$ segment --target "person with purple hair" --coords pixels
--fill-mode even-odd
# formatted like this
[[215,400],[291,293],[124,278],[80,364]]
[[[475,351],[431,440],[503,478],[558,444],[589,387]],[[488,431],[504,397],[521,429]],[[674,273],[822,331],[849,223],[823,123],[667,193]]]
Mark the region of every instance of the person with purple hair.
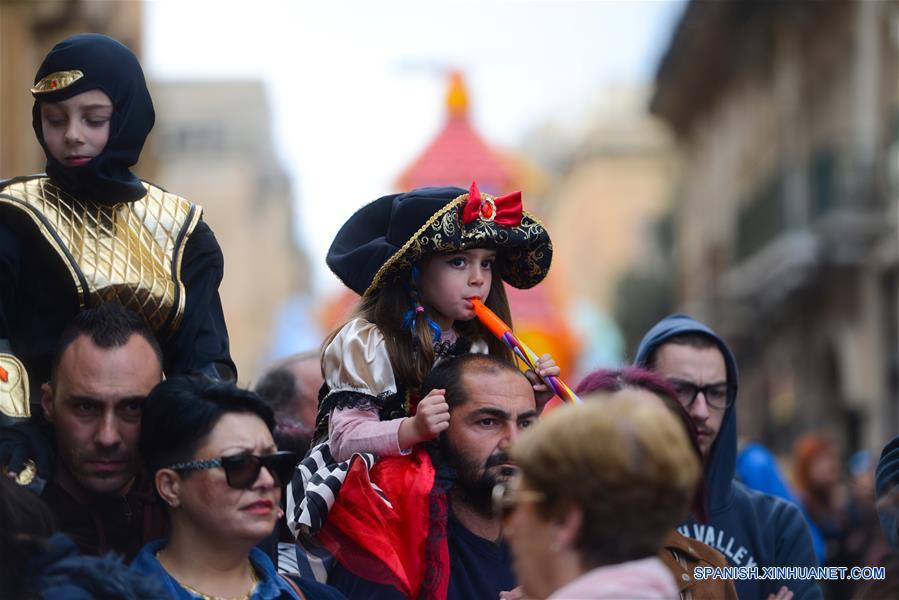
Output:
[[[599,369],[588,374],[578,385],[575,392],[587,401],[599,399],[625,397],[648,402],[661,402],[682,425],[701,465],[702,455],[695,425],[679,401],[674,391],[666,381],[652,371],[633,367],[621,369]],[[723,568],[727,566],[727,561],[721,553],[702,542],[685,537],[673,528],[665,538],[658,556],[671,571],[678,583],[680,598],[707,599],[734,599],[738,598],[733,581],[722,579],[698,579],[693,576],[695,567]],[[700,477],[697,483],[691,504],[691,515],[696,521],[705,522],[707,518],[706,500],[707,496],[704,478]]]

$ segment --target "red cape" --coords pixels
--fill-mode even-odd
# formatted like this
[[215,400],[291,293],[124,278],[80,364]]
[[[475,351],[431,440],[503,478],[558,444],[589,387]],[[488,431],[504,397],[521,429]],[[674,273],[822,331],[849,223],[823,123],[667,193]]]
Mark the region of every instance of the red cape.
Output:
[[[410,455],[380,459],[368,472],[364,461],[354,457],[338,496],[318,536],[319,541],[348,571],[365,580],[394,586],[410,598],[445,600],[449,581],[449,558],[446,538],[447,510],[445,486],[436,485],[436,472],[428,451],[418,446]],[[373,486],[380,488],[383,496]]]

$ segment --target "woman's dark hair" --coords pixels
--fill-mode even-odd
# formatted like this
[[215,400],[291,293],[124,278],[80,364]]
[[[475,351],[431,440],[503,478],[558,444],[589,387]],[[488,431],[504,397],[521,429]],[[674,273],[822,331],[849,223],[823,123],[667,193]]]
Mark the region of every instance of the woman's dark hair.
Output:
[[157,385],[145,401],[141,424],[140,448],[145,465],[151,474],[168,465],[191,460],[195,453],[221,418],[227,413],[245,413],[254,414],[264,421],[270,431],[274,431],[275,421],[272,410],[254,392],[240,388],[233,384],[203,376],[176,376]]
[[50,509],[36,494],[12,481],[4,475],[0,475],[0,558],[0,596],[14,598],[39,598],[35,588],[23,575],[26,571],[30,557],[45,549],[45,541],[56,529],[54,517]]
[[[576,387],[575,392],[580,396],[595,392],[605,392],[612,393],[627,389],[643,390],[652,393],[661,399],[667,407],[682,423],[701,465],[703,464],[701,448],[699,444],[697,429],[687,411],[677,398],[675,391],[668,382],[655,372],[637,367],[630,367],[621,369],[598,369],[585,376]],[[691,505],[691,513],[696,520],[703,523],[707,522],[707,490],[704,477],[699,477]]]

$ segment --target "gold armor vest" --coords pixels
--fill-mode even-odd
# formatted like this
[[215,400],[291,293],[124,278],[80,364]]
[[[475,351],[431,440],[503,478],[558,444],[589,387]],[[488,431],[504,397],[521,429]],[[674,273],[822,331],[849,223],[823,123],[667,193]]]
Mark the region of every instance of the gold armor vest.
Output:
[[59,188],[48,177],[38,176],[12,181],[0,191],[0,202],[20,209],[33,220],[46,240],[67,266],[76,288],[82,308],[113,301],[142,315],[157,334],[165,334],[177,328],[185,310],[185,289],[180,277],[182,257],[186,243],[201,217],[202,209],[184,199],[145,182],[147,194],[138,201],[108,206],[79,200]]

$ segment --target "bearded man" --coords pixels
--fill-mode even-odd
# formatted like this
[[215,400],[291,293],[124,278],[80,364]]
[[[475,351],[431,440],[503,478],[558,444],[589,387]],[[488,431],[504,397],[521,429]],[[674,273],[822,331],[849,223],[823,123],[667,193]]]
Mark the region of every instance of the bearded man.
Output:
[[[467,354],[440,362],[423,381],[422,395],[441,390],[450,413],[450,425],[433,444],[417,446],[409,455],[382,459],[370,467],[359,454],[351,464],[338,498],[315,539],[337,559],[326,580],[351,598],[495,598],[518,585],[512,572],[509,549],[501,538],[501,521],[494,513],[491,494],[495,485],[510,478],[516,471],[507,451],[520,434],[538,420],[533,388],[525,376],[512,365],[488,355]],[[293,489],[293,497],[302,497],[301,490]]]

